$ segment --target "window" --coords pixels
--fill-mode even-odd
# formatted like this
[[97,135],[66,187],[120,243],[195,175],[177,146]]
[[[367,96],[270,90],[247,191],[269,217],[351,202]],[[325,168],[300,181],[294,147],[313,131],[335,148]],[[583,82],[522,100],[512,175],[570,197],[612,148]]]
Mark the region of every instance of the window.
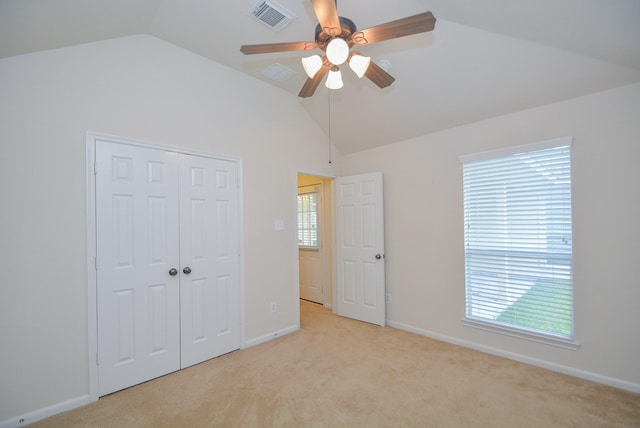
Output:
[[318,195],[317,191],[298,194],[298,243],[299,247],[317,249],[318,247]]
[[573,342],[572,230],[570,155],[571,138],[567,138],[503,151],[461,157],[463,169],[466,320],[495,330],[527,337]]

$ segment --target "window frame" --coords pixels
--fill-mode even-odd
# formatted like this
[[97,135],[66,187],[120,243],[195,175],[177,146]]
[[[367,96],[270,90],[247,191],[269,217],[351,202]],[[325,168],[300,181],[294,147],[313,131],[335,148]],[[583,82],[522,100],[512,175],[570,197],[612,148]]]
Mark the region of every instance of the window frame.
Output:
[[[535,329],[519,326],[479,317],[470,317],[468,310],[469,289],[467,268],[469,254],[465,244],[464,249],[465,275],[465,299],[464,316],[462,320],[463,325],[509,336],[574,350],[579,348],[579,344],[575,338],[575,317],[573,267],[572,259],[573,255],[573,246],[571,242],[569,261],[571,293],[570,299],[571,305],[571,331],[569,335],[556,334],[549,332],[539,331]],[[487,161],[542,150],[568,146],[570,151],[573,142],[573,137],[565,137],[551,140],[471,154],[461,155],[459,159],[463,172],[462,177],[463,190],[467,183],[463,173],[465,164],[481,161]],[[465,200],[463,196],[463,216],[467,216]],[[466,222],[464,228],[465,243],[467,238]],[[569,169],[571,164],[571,152],[570,152]]]

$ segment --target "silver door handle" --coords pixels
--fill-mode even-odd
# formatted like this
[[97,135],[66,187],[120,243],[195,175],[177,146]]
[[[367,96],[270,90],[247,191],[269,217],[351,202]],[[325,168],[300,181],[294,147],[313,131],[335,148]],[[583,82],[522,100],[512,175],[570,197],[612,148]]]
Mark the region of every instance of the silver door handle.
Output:
[[190,267],[186,267],[183,269],[183,273],[186,274],[190,274],[192,271]]
[[375,260],[376,259],[378,260],[382,258],[381,254],[376,254],[375,256]]
[[173,276],[177,275],[178,271],[176,270],[178,269],[172,268],[169,270],[169,274],[172,276]]

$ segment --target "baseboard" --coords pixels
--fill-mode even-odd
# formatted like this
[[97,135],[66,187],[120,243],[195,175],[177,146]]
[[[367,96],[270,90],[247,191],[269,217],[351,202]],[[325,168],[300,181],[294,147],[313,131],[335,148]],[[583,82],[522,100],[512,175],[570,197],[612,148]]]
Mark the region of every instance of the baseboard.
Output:
[[326,309],[331,310],[333,309],[333,305],[331,304],[326,303],[322,306]]
[[635,393],[640,393],[640,384],[587,371],[566,366],[544,360],[542,360],[492,347],[452,337],[422,329],[394,321],[387,320],[387,326],[399,329],[441,341],[495,355],[553,371],[621,389]]
[[246,348],[253,346],[272,340],[276,338],[299,330],[299,325],[294,325],[289,327],[269,333],[259,337],[246,341]]
[[83,406],[92,402],[89,394],[62,402],[18,416],[1,421],[0,422],[0,428],[12,428],[23,427],[36,422],[57,414]]

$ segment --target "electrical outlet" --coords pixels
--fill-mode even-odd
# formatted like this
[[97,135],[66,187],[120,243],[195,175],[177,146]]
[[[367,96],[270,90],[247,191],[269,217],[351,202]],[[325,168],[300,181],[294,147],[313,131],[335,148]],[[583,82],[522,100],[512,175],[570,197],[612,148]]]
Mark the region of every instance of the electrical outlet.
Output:
[[387,293],[385,297],[385,300],[387,304],[390,304],[391,302],[391,294],[389,293]]
[[273,313],[277,312],[278,308],[277,310],[277,303],[275,302],[271,302],[270,306],[271,310],[272,314]]

